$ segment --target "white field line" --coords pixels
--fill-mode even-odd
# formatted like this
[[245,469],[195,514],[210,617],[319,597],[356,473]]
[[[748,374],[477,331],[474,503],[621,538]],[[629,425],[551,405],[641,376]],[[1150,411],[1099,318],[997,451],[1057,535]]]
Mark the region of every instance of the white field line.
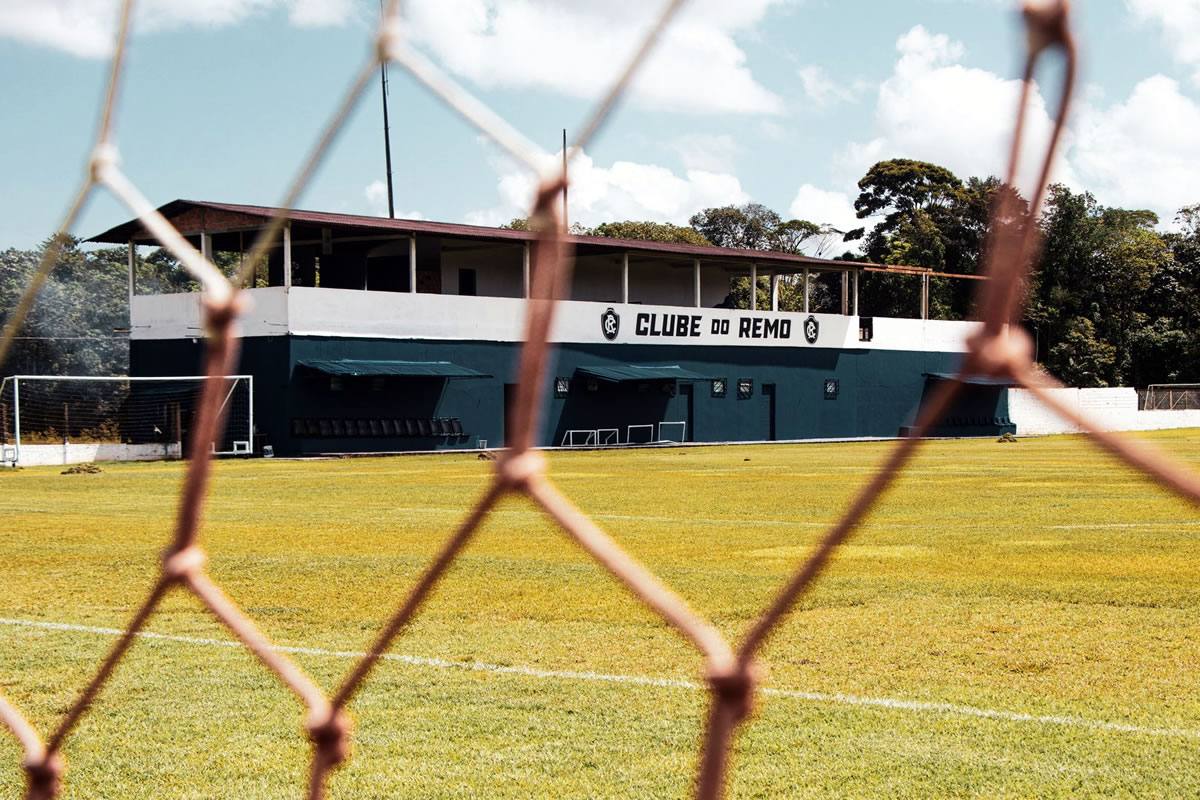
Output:
[[[1010,722],[1062,726],[1097,731],[1153,736],[1200,739],[1200,730],[1150,727],[1069,716],[1031,714],[1006,710],[978,708],[947,703],[824,693],[762,687],[760,694],[820,703],[966,716]],[[707,691],[707,685],[687,680],[583,671],[551,670],[473,662],[457,662],[439,658],[386,653],[380,659],[417,666],[504,674],[543,679],[588,681],[702,691]],[[125,633],[120,629],[40,621],[0,618],[0,625],[70,632],[78,632],[117,637]],[[209,646],[243,648],[239,641],[145,632],[136,635],[145,639]],[[358,660],[366,656],[364,652],[275,645],[275,650],[283,653]]]
[[[763,526],[830,528],[836,521],[813,521],[780,519],[679,517],[595,512],[589,512],[588,516],[597,519],[643,522],[680,522],[733,527],[744,526],[754,527]],[[1200,520],[1175,521],[1041,525],[1039,529],[1052,530],[1122,529],[1157,529],[1168,530],[1200,526]],[[464,517],[470,512],[468,508],[415,507],[362,505],[354,507],[359,511],[377,511],[382,513],[425,514],[455,517]],[[878,521],[863,522],[865,528],[907,530],[911,529],[959,531],[976,530],[996,530],[996,525],[960,525],[948,523],[942,526],[932,526],[926,523],[905,523]],[[232,509],[274,507],[295,507],[290,503],[253,501],[244,503],[215,502],[210,505],[212,513],[228,512]],[[0,512],[33,513],[65,513],[61,507],[30,507],[23,505],[0,503]],[[497,516],[542,517],[544,512],[534,509],[493,509],[491,514]],[[97,510],[107,510],[128,515],[128,505],[97,505],[89,506],[88,513],[95,514]],[[333,509],[330,514],[341,510]],[[1035,526],[1025,526],[1025,530]]]
[[1164,528],[1193,527],[1200,526],[1200,521],[1194,520],[1190,521],[1150,522],[1122,523],[1100,523],[1086,524],[1052,525],[1044,526],[1048,529],[1072,530],[1077,529],[1109,529],[1132,528]]

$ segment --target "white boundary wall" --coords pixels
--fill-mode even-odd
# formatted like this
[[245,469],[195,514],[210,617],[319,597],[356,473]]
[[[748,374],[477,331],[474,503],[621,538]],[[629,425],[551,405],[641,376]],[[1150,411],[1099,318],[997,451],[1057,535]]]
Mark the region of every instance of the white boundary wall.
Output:
[[[1048,391],[1077,411],[1086,414],[1104,429],[1110,431],[1136,431],[1200,427],[1200,410],[1164,410],[1138,411],[1138,397],[1135,388],[1079,388],[1052,389]],[[1080,433],[1080,429],[1066,422],[1036,400],[1027,389],[1008,389],[1009,418],[1016,424],[1017,435],[1039,435],[1069,433]]]
[[[179,443],[157,444],[132,444],[100,443],[94,444],[69,443],[35,445],[21,444],[19,466],[47,466],[110,461],[148,461],[180,458],[182,454]],[[13,445],[5,445],[3,455],[3,464],[11,467],[14,450]]]

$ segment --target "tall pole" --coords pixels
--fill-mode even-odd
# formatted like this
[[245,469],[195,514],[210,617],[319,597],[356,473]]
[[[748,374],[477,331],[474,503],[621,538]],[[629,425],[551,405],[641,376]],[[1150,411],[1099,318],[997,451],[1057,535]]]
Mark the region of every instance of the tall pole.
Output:
[[568,199],[567,176],[568,159],[567,156],[567,138],[565,127],[562,131],[562,150],[563,172],[563,204],[562,209],[564,230],[569,231],[568,213]]
[[[387,99],[388,95],[387,70],[387,61],[383,60],[380,65],[385,153],[388,202],[388,217],[395,219],[394,208],[393,181],[390,148],[390,134]],[[384,13],[383,0],[380,0],[381,17]]]

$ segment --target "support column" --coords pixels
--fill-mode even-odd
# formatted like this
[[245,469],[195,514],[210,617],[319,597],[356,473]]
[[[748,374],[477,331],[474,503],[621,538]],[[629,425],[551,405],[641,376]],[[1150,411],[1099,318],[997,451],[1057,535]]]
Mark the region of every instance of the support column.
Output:
[[930,283],[929,275],[921,275],[922,284],[921,285],[921,319],[926,321],[929,317]]
[[771,274],[770,279],[771,311],[775,312],[778,311],[779,278],[778,274]]
[[629,303],[629,255],[626,251],[622,256],[621,287],[621,301],[624,305]]
[[211,234],[202,232],[200,236],[201,249],[200,247],[201,254],[205,259],[211,262],[213,257],[212,240]]
[[132,307],[135,290],[136,247],[132,238],[128,244],[127,267],[128,265],[127,286],[129,305],[130,326],[132,329]]
[[750,294],[749,307],[752,311],[756,310],[757,290],[757,264],[752,262],[750,269]]
[[849,283],[849,273],[844,271],[841,274],[841,315],[848,315],[849,311],[848,305]]
[[693,259],[694,306],[700,308],[702,303],[701,282],[701,278],[700,259]]
[[810,304],[809,269],[805,268],[803,271],[803,313],[810,313]]
[[[283,231],[283,283],[284,287],[290,289],[292,282],[292,249],[291,224],[290,221],[284,224]],[[364,289],[366,280],[364,276]]]
[[417,290],[417,252],[415,235],[409,236],[409,263],[408,267],[410,288],[409,292],[414,294]]
[[527,300],[530,296],[530,246],[527,241],[523,246],[522,264],[523,266],[523,295]]
[[859,316],[859,286],[861,270],[856,269],[853,274],[852,312],[855,317]]

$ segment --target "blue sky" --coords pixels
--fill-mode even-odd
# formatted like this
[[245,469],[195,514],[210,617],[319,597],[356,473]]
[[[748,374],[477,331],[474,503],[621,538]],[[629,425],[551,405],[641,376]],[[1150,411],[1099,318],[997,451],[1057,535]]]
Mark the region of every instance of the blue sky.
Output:
[[[693,0],[602,133],[577,164],[571,198],[571,219],[589,225],[612,219],[651,219],[681,223],[701,207],[755,201],[792,216],[849,228],[856,181],[875,160],[906,156],[944,164],[962,177],[1000,173],[1013,110],[1022,34],[1014,5],[1004,0]],[[155,205],[179,198],[274,205],[369,52],[378,0],[143,0],[118,110],[117,137],[124,172]],[[1200,0],[1090,0],[1076,4],[1076,29],[1083,48],[1082,90],[1055,177],[1109,205],[1154,209],[1168,223],[1179,206],[1200,202]],[[575,129],[649,23],[657,3],[638,0],[408,0],[405,32],[414,45],[549,153],[558,151],[562,128]],[[116,0],[0,0],[0,84],[7,113],[0,129],[0,247],[32,247],[51,233],[82,177],[106,75]],[[398,66],[389,68],[397,215],[494,225],[524,213],[534,181],[524,170],[435,100]],[[298,205],[304,208],[362,214],[385,213],[379,86],[374,83]],[[73,232],[89,236],[132,216],[101,190]],[[1030,107],[1035,130],[1046,131],[1048,113],[1039,93]]]

